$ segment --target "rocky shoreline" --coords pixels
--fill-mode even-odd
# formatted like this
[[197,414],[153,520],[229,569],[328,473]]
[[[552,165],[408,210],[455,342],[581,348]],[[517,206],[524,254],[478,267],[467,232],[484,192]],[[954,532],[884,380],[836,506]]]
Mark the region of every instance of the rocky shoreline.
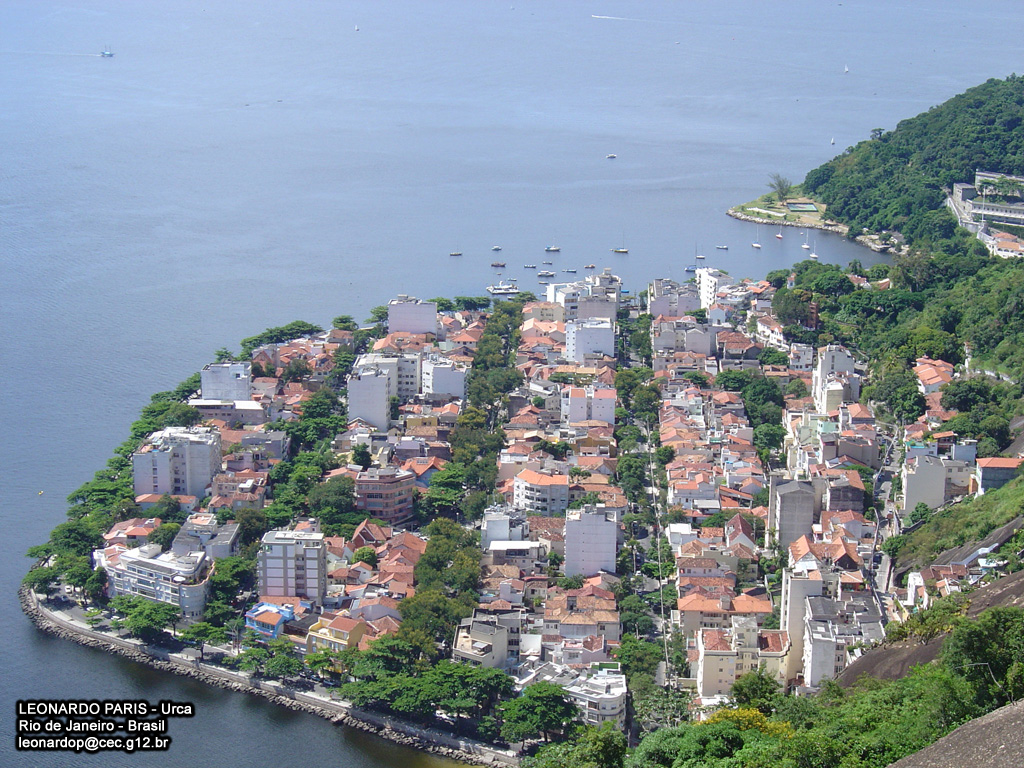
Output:
[[[729,208],[726,213],[731,217],[746,222],[773,226],[794,227],[804,229],[815,229],[845,236],[848,236],[849,229],[846,225],[835,223],[798,222],[781,220],[767,217],[759,217],[741,211],[735,208]],[[854,238],[855,241],[877,253],[898,252],[891,244],[882,242],[878,235],[870,234],[862,234]]]
[[343,725],[376,735],[394,743],[472,765],[519,766],[519,759],[510,752],[495,749],[481,743],[433,731],[384,715],[358,710],[346,702],[332,703],[328,706],[298,699],[306,695],[269,682],[250,682],[242,675],[225,670],[211,669],[209,664],[190,665],[185,661],[159,657],[134,641],[104,636],[96,631],[80,629],[56,616],[40,604],[31,589],[21,586],[18,597],[22,610],[38,629],[56,637],[115,654],[158,670],[188,677],[212,686],[263,697],[276,705],[322,717],[337,725]]

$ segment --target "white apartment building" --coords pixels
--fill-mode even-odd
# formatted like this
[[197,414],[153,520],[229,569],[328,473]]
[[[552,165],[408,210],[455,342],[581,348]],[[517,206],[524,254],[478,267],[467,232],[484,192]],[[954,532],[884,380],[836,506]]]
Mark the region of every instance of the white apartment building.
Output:
[[902,476],[904,499],[903,510],[908,513],[914,509],[918,503],[924,503],[934,510],[958,496],[964,496],[968,494],[975,469],[975,462],[959,460],[946,457],[925,454],[908,457],[904,462],[902,469]]
[[182,555],[161,551],[160,544],[146,544],[134,549],[127,549],[117,546],[93,552],[95,565],[104,568],[108,576],[108,595],[112,597],[119,595],[135,595],[177,607],[186,621],[197,621],[204,611],[212,562],[203,551],[195,551]]
[[437,307],[436,303],[422,300],[406,295],[400,295],[388,303],[388,329],[389,333],[399,332],[421,334],[438,334]]
[[670,317],[681,317],[691,313],[700,307],[700,299],[699,292],[696,286],[692,284],[680,284],[670,279],[664,278],[657,278],[651,282],[648,288],[648,313],[655,317],[661,316]]
[[295,596],[321,603],[326,592],[327,550],[323,533],[305,531],[275,530],[264,534],[258,556],[257,569],[259,594],[270,596]]
[[734,283],[733,278],[716,268],[709,268],[703,267],[696,270],[696,278],[701,308],[707,309],[718,301],[717,294],[726,287]]
[[530,469],[524,469],[515,476],[513,483],[513,505],[516,510],[534,512],[543,516],[558,516],[566,511],[569,501],[569,480],[568,475],[540,472]]
[[812,533],[812,529],[816,503],[816,496],[812,482],[805,480],[785,480],[773,475],[770,480],[769,511],[766,535],[777,539],[780,551],[784,551],[794,541],[803,535]]
[[627,687],[625,675],[607,668],[601,668],[596,673],[586,677],[580,677],[564,686],[564,691],[579,707],[582,720],[589,725],[600,726],[606,722],[615,723],[617,728],[622,728],[625,722]]
[[614,520],[609,518],[603,513],[590,508],[567,510],[564,530],[565,548],[564,572],[566,576],[582,575],[586,577],[595,575],[601,571],[615,573],[618,526]]
[[238,401],[251,399],[251,363],[247,361],[234,361],[230,362],[208,364],[201,370],[201,396],[203,400]]
[[755,618],[748,616],[736,616],[731,618],[731,627],[727,629],[703,628],[696,633],[696,642],[698,654],[696,677],[698,695],[703,698],[728,694],[739,677],[760,668],[784,688],[787,682],[787,657],[790,651],[789,635],[785,630],[759,630]]
[[391,379],[391,388],[393,393],[404,400],[413,399],[420,391],[422,376],[422,360],[421,355],[411,353],[399,355],[395,354],[373,353],[367,353],[358,356],[353,368],[360,368],[368,366],[375,366],[387,371]]
[[860,395],[860,376],[855,372],[853,356],[842,345],[828,345],[818,349],[818,361],[812,373],[812,393],[816,407],[820,413],[829,413],[836,410],[844,402],[856,402]]
[[206,490],[221,467],[221,440],[219,430],[203,427],[168,427],[151,435],[146,441],[132,456],[134,492],[136,496],[150,494],[192,495],[200,499],[206,497]]
[[561,420],[563,424],[571,424],[590,420],[601,421],[613,426],[615,422],[615,408],[617,393],[613,387],[596,386],[578,387],[564,385],[561,391]]
[[468,368],[464,365],[437,355],[430,355],[422,360],[422,392],[426,395],[447,396],[465,399]]
[[347,385],[348,399],[348,416],[349,420],[362,419],[383,431],[387,430],[390,424],[390,399],[393,395],[397,396],[397,386],[393,385],[392,378],[387,369],[374,365],[370,365],[356,369],[350,374]]
[[590,319],[566,322],[566,358],[576,362],[585,362],[587,356],[602,356],[615,357],[616,349],[615,344],[614,323],[603,319]]

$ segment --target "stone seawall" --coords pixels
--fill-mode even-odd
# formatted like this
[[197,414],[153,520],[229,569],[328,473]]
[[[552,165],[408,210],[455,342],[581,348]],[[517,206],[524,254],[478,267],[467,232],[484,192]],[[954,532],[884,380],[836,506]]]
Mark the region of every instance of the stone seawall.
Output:
[[135,640],[113,637],[104,633],[78,626],[40,605],[34,592],[25,586],[19,590],[19,600],[23,611],[38,629],[51,635],[112,653],[159,670],[191,678],[216,687],[260,696],[282,707],[315,715],[339,724],[365,731],[395,743],[473,765],[519,766],[519,758],[513,754],[475,741],[417,725],[389,716],[358,709],[347,702],[325,700],[321,697],[288,688],[282,684],[266,681],[253,680],[248,676],[208,664],[175,657],[163,649],[151,648]]
[[[836,223],[813,223],[781,220],[768,217],[758,217],[731,207],[726,212],[730,217],[747,222],[766,225],[820,230],[844,236],[848,235],[848,226]],[[863,234],[853,238],[856,242],[878,253],[887,253],[895,250],[891,244],[882,242],[877,235]]]

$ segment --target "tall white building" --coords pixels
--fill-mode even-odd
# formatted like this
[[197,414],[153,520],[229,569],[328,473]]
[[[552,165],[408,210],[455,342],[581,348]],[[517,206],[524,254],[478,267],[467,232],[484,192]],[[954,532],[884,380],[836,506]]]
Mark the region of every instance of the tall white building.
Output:
[[854,359],[848,350],[840,345],[828,345],[818,349],[818,359],[812,374],[812,393],[817,411],[824,414],[834,411],[844,402],[856,402],[860,395],[860,376],[854,370]]
[[615,425],[615,407],[617,392],[613,387],[598,386],[576,387],[567,385],[562,387],[561,394],[561,420],[563,424],[570,424],[590,420],[602,421],[610,425]]
[[212,560],[202,551],[193,551],[180,555],[169,552],[162,553],[160,544],[146,544],[134,549],[127,549],[117,546],[94,551],[94,561],[97,567],[103,567],[108,575],[108,596],[127,595],[140,596],[177,607],[186,621],[198,620],[204,612]]
[[235,361],[231,362],[209,364],[203,368],[200,374],[201,378],[201,396],[203,400],[251,400],[251,363],[247,361]]
[[221,467],[221,444],[220,433],[215,429],[203,427],[168,427],[151,435],[143,445],[132,455],[134,492],[136,496],[147,494],[191,495],[200,498],[205,497],[207,488]]
[[600,571],[615,572],[616,545],[618,525],[603,514],[590,507],[585,509],[567,510],[564,530],[565,544],[564,572],[566,576],[592,576]]
[[414,398],[420,391],[422,375],[421,355],[412,353],[400,354],[367,353],[358,356],[354,366],[355,370],[366,366],[376,366],[386,371],[390,379],[392,393],[405,400]]
[[604,319],[590,319],[566,322],[566,359],[583,363],[588,355],[615,357],[615,344],[614,323]]
[[392,378],[386,369],[376,365],[370,365],[356,369],[349,377],[347,386],[348,398],[348,419],[362,419],[383,431],[387,430],[390,424],[390,397],[397,394],[397,387],[392,386]]
[[320,603],[326,593],[327,551],[323,533],[305,531],[275,530],[264,534],[258,556],[257,568],[259,593],[263,595],[283,597],[296,596]]
[[438,355],[430,355],[422,360],[422,391],[424,395],[450,396],[465,400],[466,394],[466,383],[468,370],[466,366]]
[[770,480],[769,511],[767,526],[767,537],[776,537],[780,551],[785,552],[789,545],[801,536],[811,535],[816,502],[816,496],[812,482],[805,480],[785,480],[773,475]]
[[437,313],[437,306],[435,302],[424,301],[417,298],[405,295],[400,295],[395,299],[390,301],[388,305],[388,329],[389,333],[400,332],[422,334],[436,334],[438,330]]
[[717,294],[725,287],[734,283],[733,278],[716,268],[703,268],[696,269],[696,279],[699,293],[700,307],[706,309],[717,302]]

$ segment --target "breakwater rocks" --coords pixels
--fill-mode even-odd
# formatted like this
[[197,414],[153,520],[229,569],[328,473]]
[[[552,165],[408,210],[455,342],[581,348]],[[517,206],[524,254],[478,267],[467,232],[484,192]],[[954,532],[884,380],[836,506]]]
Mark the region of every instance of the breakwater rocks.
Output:
[[[727,215],[736,219],[752,223],[773,226],[792,227],[825,231],[844,236],[848,235],[848,226],[836,223],[786,221],[767,216],[757,216],[734,208],[727,211]],[[869,234],[862,234],[855,237],[855,241],[877,253],[904,252],[905,249],[901,249],[888,242],[883,242],[879,235]]]
[[299,691],[294,691],[281,684],[251,679],[246,675],[193,660],[172,656],[165,650],[146,646],[137,641],[119,637],[78,626],[40,605],[31,589],[23,586],[19,591],[19,601],[23,611],[38,629],[56,637],[115,654],[152,668],[186,677],[223,689],[260,696],[279,706],[315,715],[336,724],[358,729],[398,744],[471,765],[519,766],[519,758],[510,752],[496,749],[484,744],[426,728],[381,714],[359,710],[347,702],[337,701],[325,702],[319,697]]

